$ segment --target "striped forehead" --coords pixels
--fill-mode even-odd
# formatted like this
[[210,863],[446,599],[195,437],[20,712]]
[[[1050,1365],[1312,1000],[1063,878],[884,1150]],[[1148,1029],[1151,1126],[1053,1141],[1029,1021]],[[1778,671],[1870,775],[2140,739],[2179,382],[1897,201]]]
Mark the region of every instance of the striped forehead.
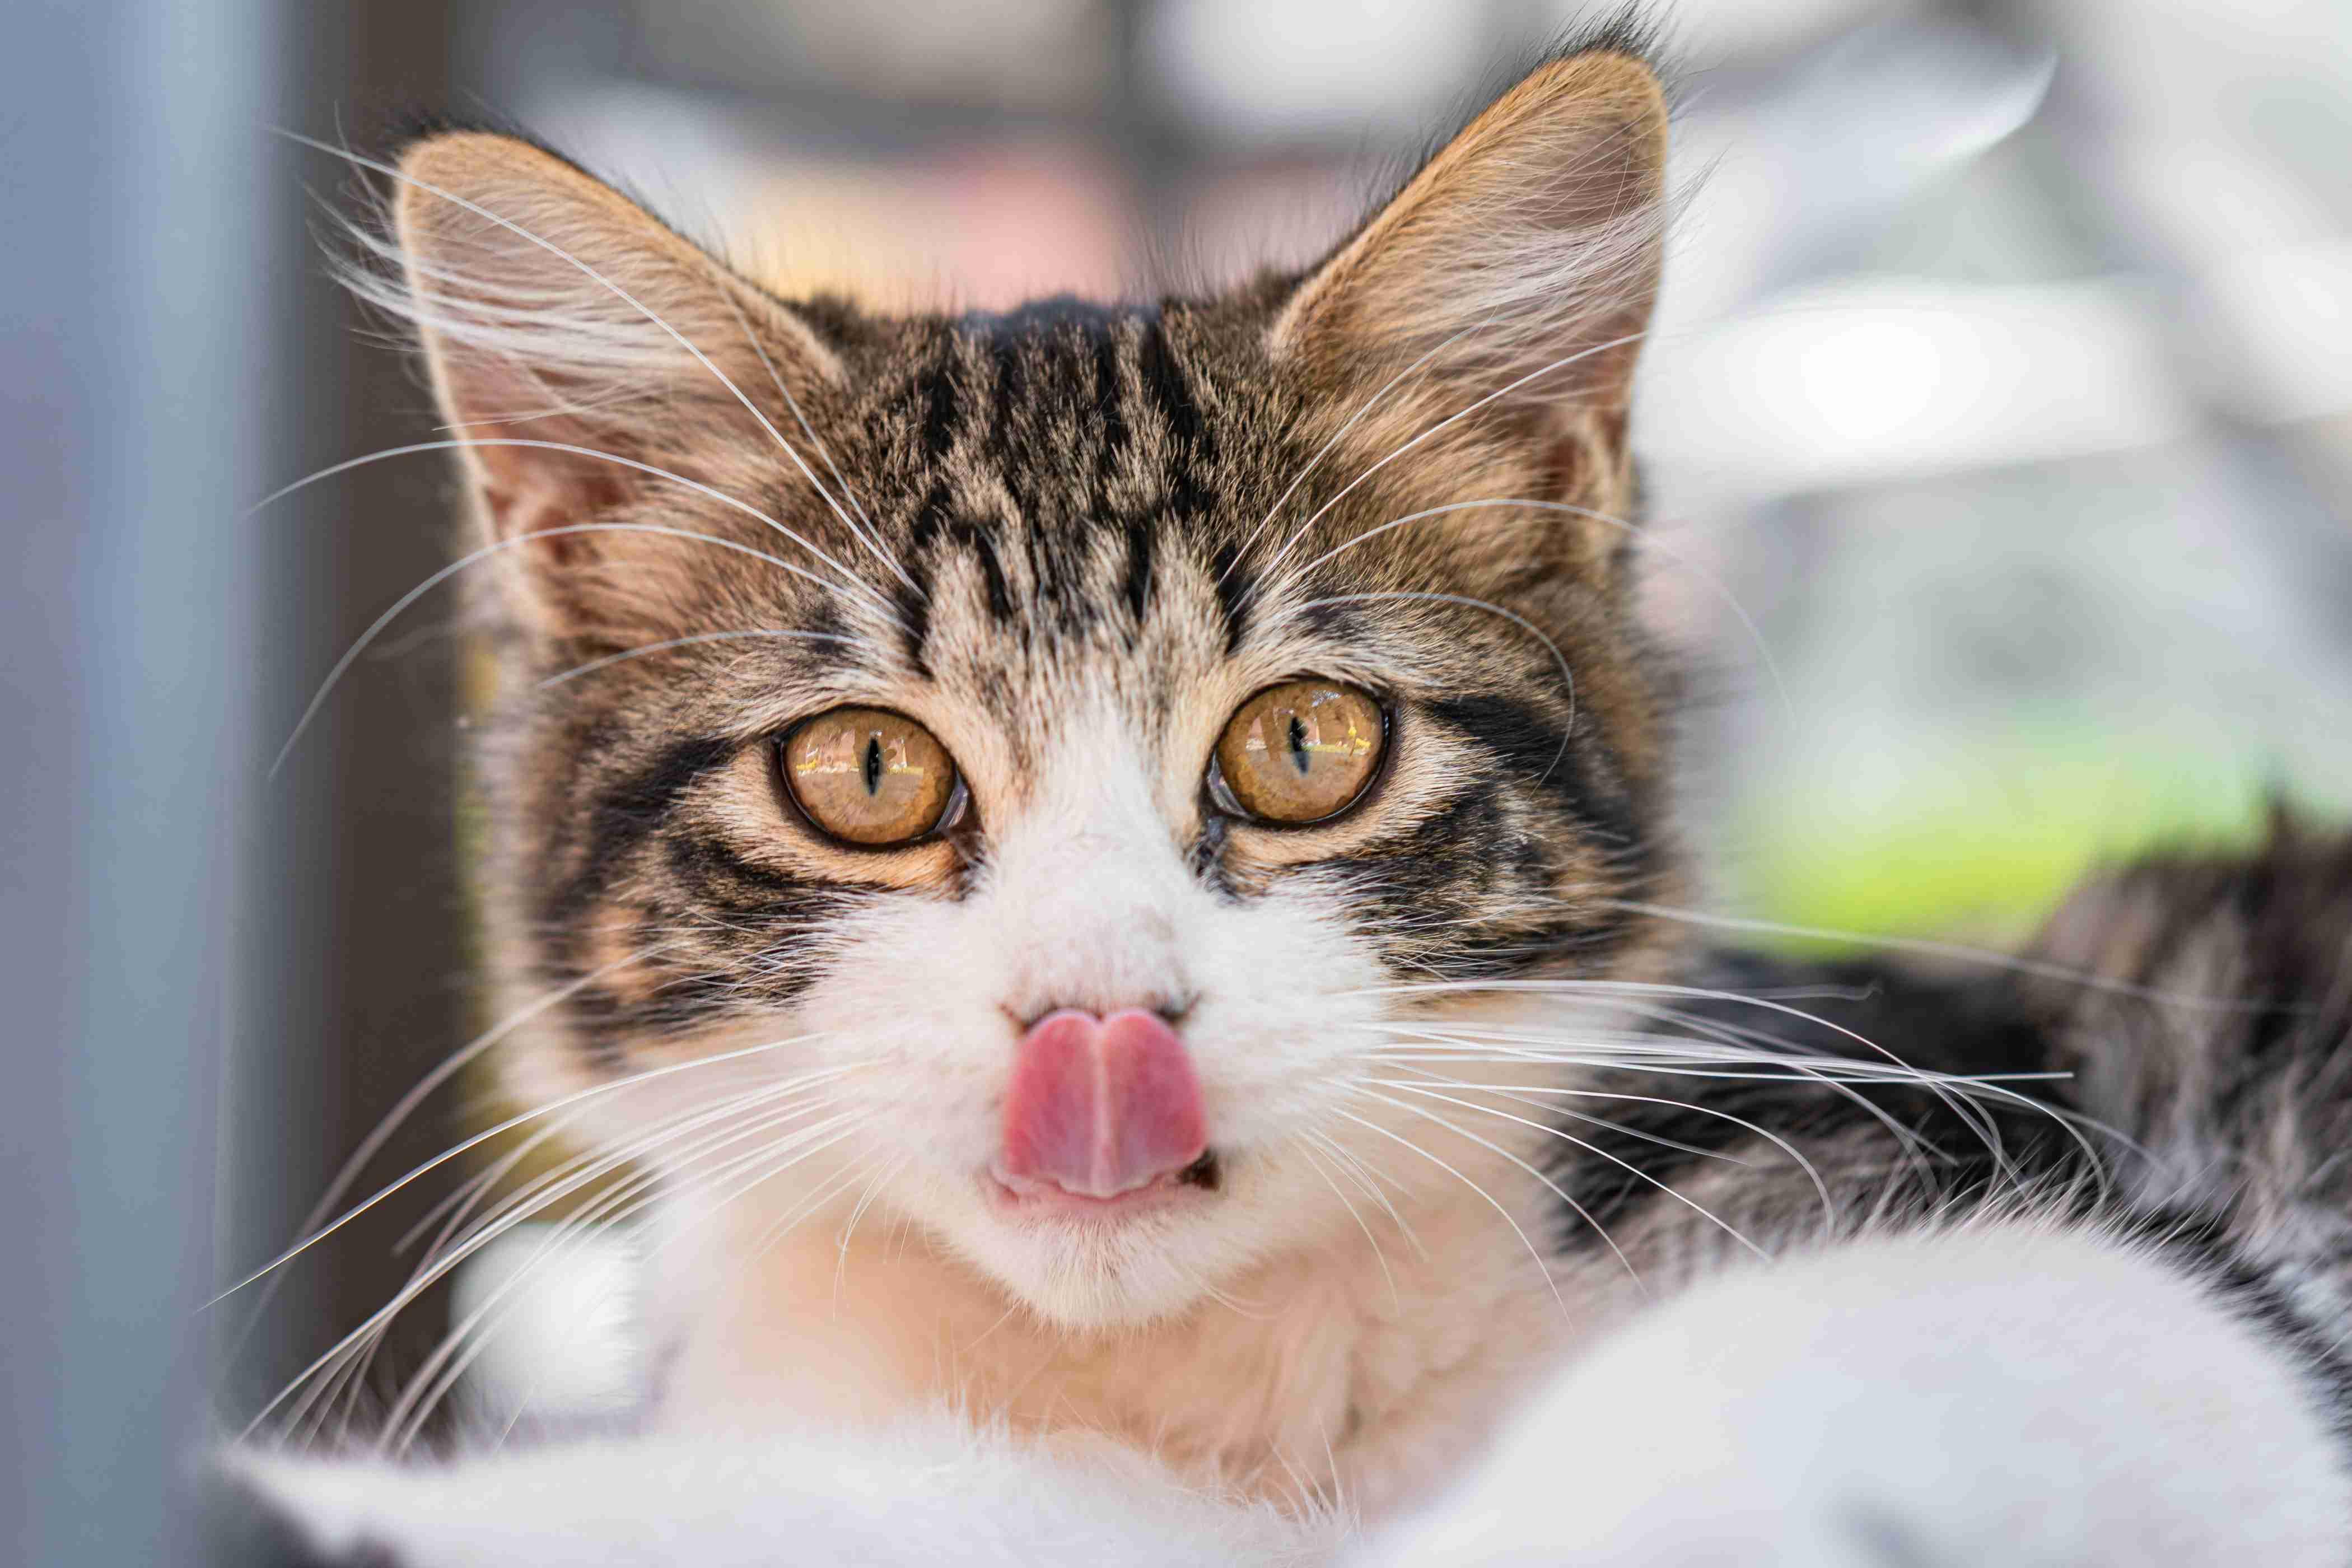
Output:
[[903,492],[897,531],[907,581],[898,594],[908,663],[927,678],[946,659],[985,658],[992,665],[1067,658],[1084,649],[1137,651],[1165,617],[1208,616],[1222,644],[1236,647],[1246,629],[1245,603],[1215,536],[1240,498],[1227,477],[1230,431],[1213,427],[1198,372],[1181,363],[1158,310],[1049,300],[1008,315],[969,316],[940,324],[897,392],[900,416],[887,466],[919,479]]

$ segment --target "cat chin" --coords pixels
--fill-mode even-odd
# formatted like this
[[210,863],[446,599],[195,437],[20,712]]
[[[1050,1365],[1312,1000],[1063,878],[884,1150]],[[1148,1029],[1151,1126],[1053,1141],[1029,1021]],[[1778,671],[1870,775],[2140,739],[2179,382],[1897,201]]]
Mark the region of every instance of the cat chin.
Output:
[[908,1207],[970,1265],[1046,1323],[1073,1331],[1131,1330],[1171,1320],[1216,1297],[1223,1286],[1268,1250],[1266,1194],[1255,1190],[1263,1173],[1244,1169],[1237,1184],[1229,1175],[1220,1191],[1181,1185],[1109,1204],[1072,1205],[1014,1200],[984,1173],[972,1181],[960,1201],[944,1207],[935,1188]]
[[1009,1212],[1001,1202],[990,1201],[981,1224],[958,1228],[957,1249],[1015,1299],[1055,1327],[1076,1331],[1140,1328],[1179,1315],[1211,1296],[1212,1260],[1189,1256],[1215,1250],[1203,1245],[1216,1216],[1202,1212],[1214,1203],[1181,1198],[1120,1220],[1076,1223]]

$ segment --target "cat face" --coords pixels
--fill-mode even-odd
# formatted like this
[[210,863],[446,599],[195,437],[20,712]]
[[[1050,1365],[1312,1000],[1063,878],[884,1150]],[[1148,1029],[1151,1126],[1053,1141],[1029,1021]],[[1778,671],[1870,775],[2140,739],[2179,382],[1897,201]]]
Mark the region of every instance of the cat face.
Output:
[[1660,679],[1627,612],[1625,386],[1655,279],[1663,111],[1647,68],[1607,49],[1548,62],[1471,124],[1320,267],[1214,297],[1117,309],[1052,300],[1009,315],[877,319],[835,301],[779,302],[568,165],[511,140],[464,133],[425,141],[403,163],[393,304],[417,321],[486,525],[503,697],[486,747],[492,931],[512,1004],[536,1007],[515,1063],[532,1100],[575,1095],[593,1136],[667,1174],[682,1201],[761,1200],[803,1215],[875,1205],[1056,1322],[1101,1326],[1178,1312],[1249,1265],[1351,1224],[1334,1166],[1365,1161],[1418,1184],[1411,1104],[1378,1089],[1425,1019],[1507,1005],[1513,978],[1626,974],[1656,939],[1612,900],[1654,899],[1671,867],[1664,837]]

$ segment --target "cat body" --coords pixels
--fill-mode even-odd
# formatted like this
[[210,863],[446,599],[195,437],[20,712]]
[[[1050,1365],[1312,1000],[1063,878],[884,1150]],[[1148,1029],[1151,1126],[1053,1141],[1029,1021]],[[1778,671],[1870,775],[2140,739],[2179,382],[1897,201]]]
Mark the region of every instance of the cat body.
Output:
[[[1212,298],[898,318],[769,295],[567,163],[503,136],[431,136],[396,170],[395,233],[359,287],[417,326],[473,492],[502,689],[480,767],[495,844],[484,887],[515,1095],[592,1150],[436,1249],[419,1287],[538,1206],[589,1194],[575,1226],[638,1215],[648,1364],[638,1437],[419,1473],[248,1458],[247,1473],[332,1549],[468,1563],[551,1513],[549,1561],[764,1561],[780,1533],[814,1561],[936,1556],[941,1517],[969,1521],[971,1560],[1290,1561],[1347,1550],[1440,1560],[1954,1562],[2005,1539],[2028,1561],[2341,1562],[2346,1536],[2346,1052],[2352,851],[2287,829],[2253,858],[2162,863],[2084,889],[2021,967],[1964,980],[1707,954],[1694,942],[1669,774],[1677,678],[1634,616],[1629,382],[1663,256],[1666,105],[1639,37],[1620,26],[1558,51],[1483,110],[1326,259]],[[2111,1516],[2191,1469],[2132,1533]]]

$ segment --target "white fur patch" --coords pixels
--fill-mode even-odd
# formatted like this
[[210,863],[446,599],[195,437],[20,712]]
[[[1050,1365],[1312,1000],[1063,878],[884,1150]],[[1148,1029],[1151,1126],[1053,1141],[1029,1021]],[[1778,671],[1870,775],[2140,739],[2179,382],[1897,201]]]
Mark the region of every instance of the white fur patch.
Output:
[[450,1465],[336,1464],[247,1454],[231,1462],[234,1475],[296,1525],[310,1547],[330,1560],[389,1561],[404,1568],[508,1568],[511,1564],[595,1563],[601,1568],[768,1568],[785,1563],[883,1568],[1025,1568],[1043,1563],[1119,1564],[1121,1568],[1270,1568],[1327,1560],[1341,1531],[1336,1520],[1292,1521],[1267,1505],[1242,1506],[1179,1487],[1145,1459],[1103,1444],[1078,1455],[969,1429],[944,1414],[885,1433],[604,1440]]
[[1718,1279],[1635,1321],[1555,1382],[1471,1481],[1383,1541],[1366,1564],[1785,1564],[1791,1568],[1954,1568],[1980,1564],[2139,1564],[2335,1568],[2345,1561],[2352,1509],[2339,1449],[2286,1360],[2179,1272],[2126,1245],[2052,1228],[1993,1226],[1867,1242]]
[[607,1440],[443,1467],[339,1465],[244,1454],[230,1468],[331,1556],[375,1549],[406,1568],[590,1562],[621,1568],[803,1562],[933,1568],[937,1564],[1276,1565],[1345,1561],[1353,1568],[1486,1564],[1776,1564],[1806,1568],[1956,1568],[1984,1563],[2312,1568],[2343,1563],[2352,1497],[2337,1447],[2291,1364],[2194,1282],[2128,1244],[2012,1224],[1874,1240],[1718,1279],[1641,1318],[1571,1367],[1510,1429],[1474,1476],[1434,1507],[1351,1552],[1342,1519],[1306,1521],[1188,1489],[1132,1450],[1079,1439],[1045,1444],[971,1430],[944,1413],[887,1431]]

